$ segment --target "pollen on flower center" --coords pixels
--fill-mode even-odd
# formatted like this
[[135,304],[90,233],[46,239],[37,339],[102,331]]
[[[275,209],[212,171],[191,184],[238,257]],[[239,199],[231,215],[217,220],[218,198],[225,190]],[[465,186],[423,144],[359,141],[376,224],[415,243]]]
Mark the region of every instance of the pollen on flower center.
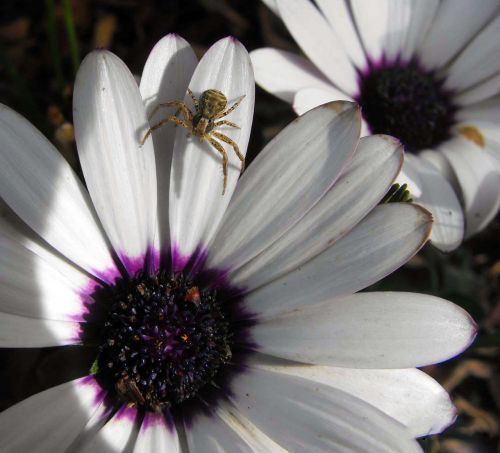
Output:
[[449,138],[451,126],[454,122],[454,114],[456,109],[452,102],[451,94],[444,89],[442,80],[438,79],[434,73],[422,70],[416,62],[404,64],[400,63],[385,64],[380,67],[371,69],[360,76],[360,91],[356,100],[362,107],[363,115],[370,127],[372,133],[377,134],[381,133],[391,135],[401,140],[407,150],[414,152],[435,146]]
[[109,391],[114,392],[125,403],[141,406],[148,410],[158,411],[165,407],[174,406],[194,396],[231,360],[233,340],[229,319],[217,297],[216,292],[203,291],[182,275],[172,275],[162,272],[155,276],[141,276],[131,279],[122,279],[113,286],[106,289],[106,305],[100,337],[103,341],[98,350],[98,356],[93,366],[96,377]]

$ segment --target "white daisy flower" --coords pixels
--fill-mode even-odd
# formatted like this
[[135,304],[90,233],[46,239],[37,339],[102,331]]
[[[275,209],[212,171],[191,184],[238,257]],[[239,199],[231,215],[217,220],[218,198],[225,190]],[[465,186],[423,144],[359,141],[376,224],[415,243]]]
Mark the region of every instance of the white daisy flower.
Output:
[[170,34],[155,46],[146,64],[139,89],[124,63],[109,51],[95,51],[84,60],[77,76],[74,95],[76,140],[88,191],[56,150],[30,123],[5,106],[0,109],[0,195],[39,237],[35,238],[4,218],[0,224],[0,347],[42,347],[81,344],[94,346],[96,359],[88,375],[37,394],[0,413],[2,452],[119,451],[147,452],[324,451],[419,451],[414,437],[439,432],[454,421],[455,411],[447,394],[435,381],[415,367],[446,360],[464,350],[475,337],[475,323],[461,308],[436,297],[410,293],[355,293],[393,271],[415,254],[429,236],[432,221],[428,212],[413,204],[376,204],[390,187],[402,164],[402,148],[392,138],[376,135],[359,140],[361,121],[358,107],[351,102],[334,102],[310,111],[287,127],[261,153],[239,180],[240,162],[231,152],[227,192],[222,196],[221,158],[209,144],[187,137],[186,129],[165,125],[140,147],[147,128],[147,112],[165,100],[184,99],[191,108],[188,85],[197,97],[206,89],[219,89],[232,101],[245,94],[244,102],[227,117],[242,128],[221,128],[246,151],[253,113],[254,81],[249,57],[242,45],[230,37],[215,44],[197,65],[192,48],[182,39]]
[[335,99],[356,101],[361,105],[364,118],[362,136],[372,133],[385,133],[396,137],[402,141],[408,153],[400,182],[408,183],[414,200],[431,211],[435,220],[431,242],[443,251],[453,250],[462,242],[464,233],[464,216],[458,200],[462,202],[465,218],[465,237],[469,236],[483,229],[494,217],[500,205],[500,128],[498,123],[500,116],[500,20],[498,0],[376,0],[316,0],[315,4],[308,0],[264,0],[281,17],[289,31],[310,61],[292,53],[270,48],[260,49],[251,53],[257,83],[265,89],[293,105],[298,114]]

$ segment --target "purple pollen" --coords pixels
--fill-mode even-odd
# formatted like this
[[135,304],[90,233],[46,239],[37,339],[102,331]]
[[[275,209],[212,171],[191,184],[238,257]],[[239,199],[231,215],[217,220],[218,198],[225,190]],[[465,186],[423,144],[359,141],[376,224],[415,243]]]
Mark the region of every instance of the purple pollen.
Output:
[[139,273],[135,278],[118,280],[114,285],[103,289],[95,298],[106,303],[100,304],[103,311],[99,317],[104,321],[98,336],[101,340],[96,361],[93,366],[96,380],[125,404],[137,406],[150,411],[159,412],[165,408],[175,407],[184,401],[197,395],[207,384],[211,384],[224,367],[231,362],[235,338],[231,317],[215,290],[205,290],[182,274],[171,274],[163,271],[156,275],[150,276]]
[[435,147],[450,137],[450,129],[454,122],[454,116],[456,109],[452,101],[452,94],[444,89],[442,80],[433,72],[422,69],[418,63],[414,61],[407,63],[384,61],[378,65],[371,65],[369,69],[360,75],[359,85],[360,90],[356,100],[361,106],[364,118],[368,123],[373,134],[386,134],[394,136],[400,140],[408,151],[416,152],[428,148]]

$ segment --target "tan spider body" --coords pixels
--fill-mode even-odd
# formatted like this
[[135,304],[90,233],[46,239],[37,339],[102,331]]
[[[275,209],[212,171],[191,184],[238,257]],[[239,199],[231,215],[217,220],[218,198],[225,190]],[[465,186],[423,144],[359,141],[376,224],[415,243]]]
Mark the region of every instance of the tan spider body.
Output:
[[[177,107],[178,110],[175,115],[169,115],[150,128],[141,142],[141,146],[154,130],[169,122],[188,129],[190,134],[194,135],[202,141],[206,139],[222,156],[223,172],[224,176],[223,195],[227,187],[228,157],[226,152],[219,140],[231,146],[241,162],[241,172],[244,168],[244,157],[241,153],[237,144],[230,138],[216,130],[217,127],[224,125],[236,128],[240,128],[237,124],[224,120],[216,121],[226,116],[236,109],[245,96],[241,96],[230,108],[226,110],[228,102],[227,98],[221,91],[214,89],[210,89],[203,92],[198,100],[188,88],[188,92],[193,102],[195,109],[194,115],[189,108],[183,101],[176,100],[159,104],[152,112],[151,118],[159,108],[166,107]],[[180,111],[184,118],[182,119],[177,116]]]

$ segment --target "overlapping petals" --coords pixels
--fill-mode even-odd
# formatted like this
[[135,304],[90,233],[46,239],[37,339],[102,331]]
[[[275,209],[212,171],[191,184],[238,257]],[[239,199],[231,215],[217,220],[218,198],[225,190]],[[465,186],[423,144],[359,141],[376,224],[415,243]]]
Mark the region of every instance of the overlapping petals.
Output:
[[[255,67],[256,81],[266,90],[291,103],[299,115],[317,106],[336,99],[349,100],[359,95],[358,76],[354,68],[362,73],[368,70],[370,64],[376,67],[383,62],[409,62],[415,57],[425,70],[439,71],[444,80],[444,86],[452,93],[453,101],[459,108],[455,119],[468,125],[475,120],[480,120],[483,124],[474,125],[481,136],[491,135],[491,130],[498,131],[498,104],[495,100],[498,96],[500,19],[498,1],[485,0],[477,4],[464,0],[435,0],[400,2],[385,0],[366,2],[362,0],[340,1],[316,1],[317,7],[309,0],[265,0],[266,4],[281,18],[293,37],[310,61],[291,53],[269,48],[255,50],[251,55]],[[430,242],[443,251],[450,251],[459,246],[463,239],[485,228],[498,211],[500,202],[498,163],[500,159],[500,147],[488,145],[474,156],[466,150],[472,146],[465,143],[457,146],[453,137],[451,143],[445,142],[434,151],[451,161],[444,164],[453,174],[451,178],[423,162],[424,151],[408,164],[415,176],[412,184],[417,191],[413,198],[432,212],[436,222]],[[364,124],[362,137],[370,132]],[[445,152],[450,146],[460,151]],[[399,182],[408,182],[407,173]],[[451,133],[460,135],[458,126]],[[283,70],[288,75],[282,78]]]
[[[408,293],[355,293],[383,277],[411,258],[429,237],[432,218],[426,210],[410,204],[376,205],[401,170],[403,155],[400,143],[384,135],[359,139],[361,124],[359,109],[350,102],[334,102],[310,111],[278,135],[253,163],[238,183],[239,161],[232,154],[227,192],[222,196],[222,170],[219,157],[210,146],[187,137],[185,129],[161,128],[141,147],[147,115],[157,103],[175,96],[190,104],[185,92],[188,85],[197,97],[206,89],[219,88],[231,102],[245,93],[246,97],[230,119],[242,127],[226,132],[246,152],[253,109],[253,77],[248,55],[242,45],[230,37],[214,44],[194,70],[194,57],[187,43],[172,34],[159,43],[148,60],[140,92],[119,58],[101,50],[86,58],[78,77],[75,97],[77,141],[90,194],[33,127],[7,109],[7,137],[13,147],[34,136],[48,163],[37,161],[41,168],[59,169],[63,176],[51,184],[22,169],[39,150],[29,145],[4,157],[17,176],[0,187],[0,194],[48,243],[35,241],[6,223],[0,223],[0,344],[11,347],[62,345],[83,341],[79,334],[92,290],[114,279],[121,264],[129,274],[155,261],[155,257],[171,248],[174,268],[181,271],[189,259],[218,268],[241,290],[244,304],[253,317],[252,337],[257,351],[232,380],[218,406],[198,398],[203,409],[193,418],[168,411],[153,414],[127,404],[108,404],[106,392],[91,375],[37,394],[0,414],[0,428],[5,452],[29,451],[35,443],[38,451],[177,452],[187,444],[191,451],[227,451],[336,450],[409,452],[420,450],[413,437],[436,432],[453,422],[454,410],[444,390],[418,370],[404,369],[448,359],[465,349],[475,336],[475,324],[464,311],[442,299]],[[67,234],[76,221],[81,221],[86,240],[94,240],[85,249],[76,229],[73,243]],[[47,209],[49,228],[44,228],[37,202]],[[72,208],[77,220],[62,216],[62,206]],[[170,182],[162,174],[171,161]],[[121,262],[116,266],[111,259],[114,251]]]

